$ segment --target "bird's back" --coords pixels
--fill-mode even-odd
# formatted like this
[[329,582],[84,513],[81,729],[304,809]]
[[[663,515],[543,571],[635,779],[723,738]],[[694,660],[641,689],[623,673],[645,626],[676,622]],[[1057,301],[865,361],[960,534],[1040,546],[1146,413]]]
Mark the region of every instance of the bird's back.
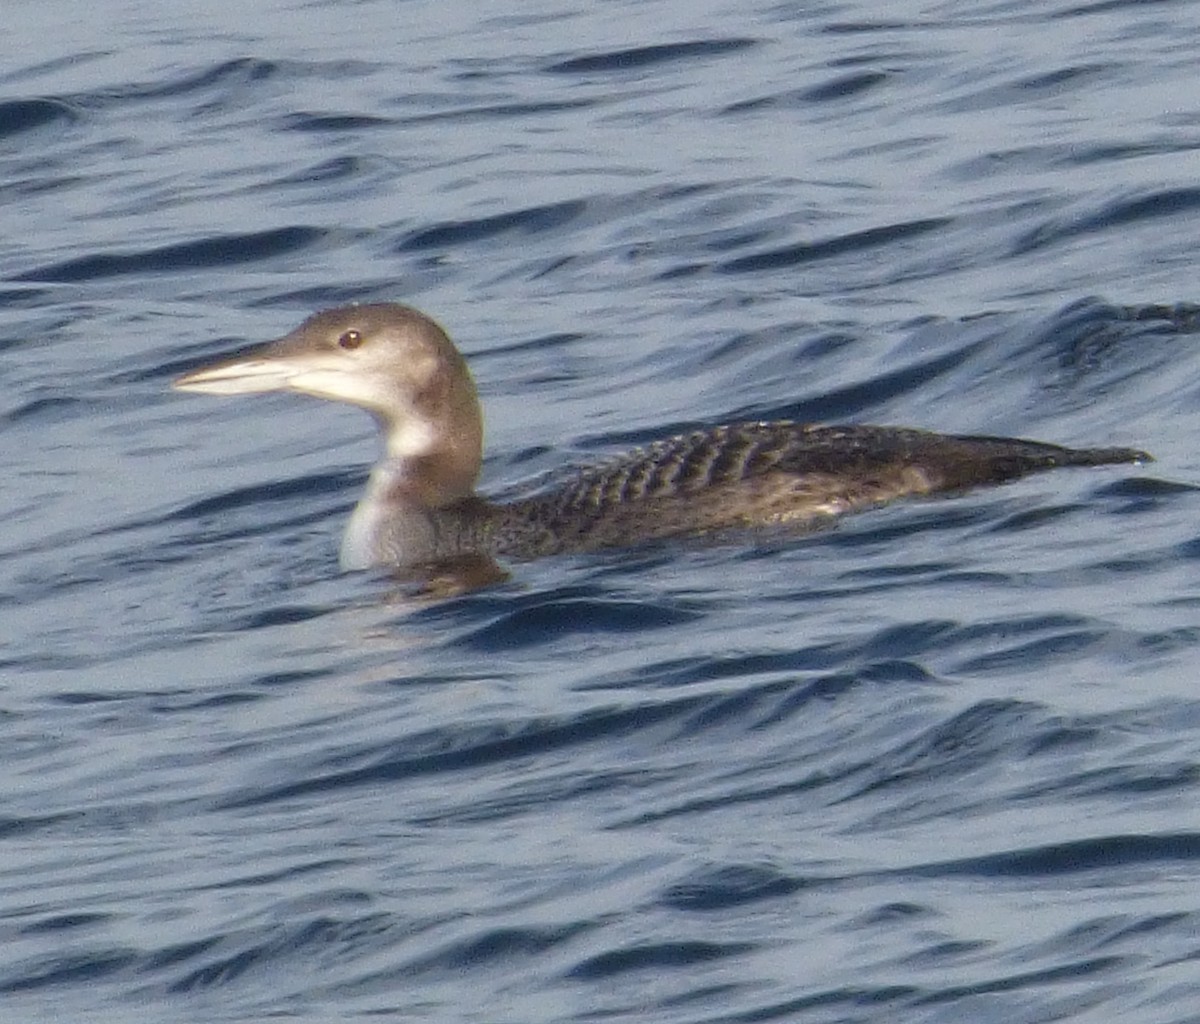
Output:
[[678,536],[700,535],[724,530],[778,525],[800,530],[817,527],[835,516],[907,496],[928,495],[1014,479],[1032,472],[1060,467],[1151,461],[1147,453],[1125,448],[1079,449],[1009,438],[943,435],[912,429],[871,426],[826,426],[773,422],[733,424],[671,437],[606,461],[543,493],[505,505],[490,506],[489,545],[495,554],[519,557],[592,550]]

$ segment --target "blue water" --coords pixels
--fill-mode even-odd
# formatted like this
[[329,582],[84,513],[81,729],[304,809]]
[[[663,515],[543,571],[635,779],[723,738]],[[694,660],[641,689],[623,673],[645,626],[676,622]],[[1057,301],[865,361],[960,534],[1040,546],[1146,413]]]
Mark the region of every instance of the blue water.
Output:
[[[106,0],[83,6],[6,2],[0,104],[0,1018],[16,1021],[870,1022],[1200,1022],[1200,339],[1194,257],[1200,232],[1199,5],[1185,2],[795,3],[692,0],[509,5],[384,0],[152,5]],[[674,430],[746,416],[877,422],[1152,450],[1156,464],[1048,474],[942,501],[891,505],[808,539],[662,547],[518,565],[505,585],[420,605],[376,575],[337,573],[338,538],[377,448],[362,413],[290,395],[224,400],[170,392],[170,378],[205,359],[281,334],[318,307],[371,300],[407,300],[440,319],[470,357],[489,416],[485,489],[496,492]]]

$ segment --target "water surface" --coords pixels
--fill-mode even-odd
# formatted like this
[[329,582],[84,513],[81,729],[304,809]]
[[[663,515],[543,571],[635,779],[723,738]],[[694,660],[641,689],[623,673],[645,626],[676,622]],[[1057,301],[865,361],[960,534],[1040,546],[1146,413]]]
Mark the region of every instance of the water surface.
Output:
[[[505,1021],[1186,1021],[1197,1014],[1200,569],[1195,242],[1200,223],[1193,3],[533,3],[511,10],[423,2],[218,4],[188,12],[106,0],[77,11],[15,0],[0,83],[0,471],[0,684],[0,996],[11,1019],[130,1022],[371,1019]],[[661,547],[520,565],[504,585],[416,607],[383,578],[337,573],[337,540],[377,449],[363,414],[288,395],[225,401],[170,392],[171,377],[204,360],[284,332],[313,310],[345,301],[413,302],[442,321],[470,358],[488,414],[487,490],[499,492],[668,432],[739,417],[874,422],[1152,450],[1154,465],[1050,474],[948,500],[880,508],[806,540]]]

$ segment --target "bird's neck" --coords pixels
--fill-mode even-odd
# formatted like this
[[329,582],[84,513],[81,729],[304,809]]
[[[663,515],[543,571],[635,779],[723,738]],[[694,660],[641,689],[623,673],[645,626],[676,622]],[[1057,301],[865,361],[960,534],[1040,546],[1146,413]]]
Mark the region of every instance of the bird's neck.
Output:
[[437,550],[437,524],[441,510],[473,496],[482,461],[482,419],[475,387],[460,357],[420,389],[398,390],[389,401],[368,407],[380,425],[386,453],[373,469],[366,489],[353,514],[343,542],[342,561],[345,568],[363,568],[380,564],[413,564],[433,558]]
[[439,508],[472,495],[482,464],[482,418],[473,383],[464,368],[462,375],[447,375],[437,388],[418,395],[410,395],[402,406],[378,416],[387,452],[373,474],[388,491],[387,497],[395,501],[404,500],[426,508]]

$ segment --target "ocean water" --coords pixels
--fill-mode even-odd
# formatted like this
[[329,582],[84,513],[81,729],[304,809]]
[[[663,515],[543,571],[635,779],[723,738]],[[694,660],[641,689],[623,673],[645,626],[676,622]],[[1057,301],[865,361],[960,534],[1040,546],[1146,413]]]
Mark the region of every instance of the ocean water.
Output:
[[[1200,4],[1180,2],[635,2],[490,4],[331,0],[167,5],[6,1],[0,86],[0,1017],[7,1021],[873,1022],[1200,1022],[1200,318],[1194,256],[1200,229],[1200,95],[1195,86]],[[515,565],[505,584],[422,604],[379,575],[338,573],[338,538],[377,450],[372,424],[360,412],[290,395],[221,400],[170,391],[178,372],[283,331],[329,304],[405,300],[438,317],[471,360],[489,420],[484,489],[501,492],[668,432],[742,417],[871,422],[1151,450],[1156,463],[1040,475],[1000,488],[874,510],[810,538],[663,546]]]

